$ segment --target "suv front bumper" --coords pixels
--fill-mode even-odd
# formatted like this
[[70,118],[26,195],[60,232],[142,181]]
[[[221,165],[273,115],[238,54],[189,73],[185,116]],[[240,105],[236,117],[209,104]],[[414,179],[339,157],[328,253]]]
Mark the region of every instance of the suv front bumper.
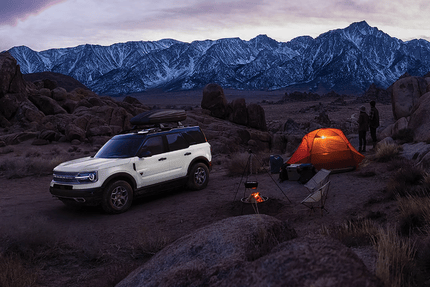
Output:
[[84,205],[96,205],[100,204],[102,197],[103,190],[101,187],[84,189],[73,189],[73,185],[53,184],[50,188],[50,193],[55,197],[63,201],[73,201],[76,203]]

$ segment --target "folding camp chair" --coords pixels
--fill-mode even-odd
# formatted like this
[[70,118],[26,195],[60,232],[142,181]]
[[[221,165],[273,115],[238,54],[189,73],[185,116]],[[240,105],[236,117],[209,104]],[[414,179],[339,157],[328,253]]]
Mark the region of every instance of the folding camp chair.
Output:
[[321,209],[321,214],[323,217],[323,210],[327,212],[328,214],[328,210],[325,208],[325,204],[327,197],[330,184],[330,180],[328,182],[306,197],[301,203],[310,209],[310,211],[314,211],[318,208]]
[[329,176],[331,171],[326,169],[320,169],[304,186],[308,189],[310,193],[311,193],[317,190],[329,181]]

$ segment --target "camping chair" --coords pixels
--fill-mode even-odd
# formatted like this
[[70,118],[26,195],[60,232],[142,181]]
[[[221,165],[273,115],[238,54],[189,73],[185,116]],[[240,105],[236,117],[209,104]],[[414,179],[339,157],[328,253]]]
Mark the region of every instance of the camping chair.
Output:
[[328,181],[328,182],[314,192],[307,196],[301,203],[310,209],[310,211],[315,211],[316,207],[317,208],[321,209],[321,214],[323,217],[323,210],[327,212],[328,214],[328,210],[325,207],[325,203],[326,201],[330,183],[330,181]]
[[308,189],[309,193],[311,193],[318,189],[329,181],[329,176],[331,171],[326,169],[322,169],[317,172],[304,186]]

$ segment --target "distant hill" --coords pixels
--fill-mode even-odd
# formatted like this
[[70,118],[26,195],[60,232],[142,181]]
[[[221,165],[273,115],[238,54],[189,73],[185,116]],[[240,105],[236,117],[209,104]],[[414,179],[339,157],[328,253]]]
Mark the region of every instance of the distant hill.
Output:
[[56,82],[58,86],[63,88],[67,90],[69,92],[75,89],[75,88],[79,88],[88,89],[87,87],[77,80],[70,76],[58,73],[50,72],[41,72],[37,73],[23,74],[24,79],[27,81],[34,82],[47,79]]
[[423,40],[402,41],[362,22],[353,23],[344,29],[331,30],[315,38],[307,36],[298,37],[288,42],[279,42],[264,35],[260,35],[248,41],[234,38],[200,41],[189,43],[168,39],[152,42],[134,42],[120,43],[109,46],[91,45],[83,45],[71,48],[55,49],[38,52],[24,46],[14,47],[8,51],[17,59],[23,74],[48,71],[69,75],[100,95],[120,95],[143,92],[153,89],[168,91],[190,90],[202,88],[209,83],[216,83],[225,88],[244,90],[277,90],[282,88],[297,89],[302,91],[324,93],[334,91],[340,94],[350,94],[361,95],[372,84],[385,89],[405,73],[415,76],[422,76],[430,71],[430,42]]

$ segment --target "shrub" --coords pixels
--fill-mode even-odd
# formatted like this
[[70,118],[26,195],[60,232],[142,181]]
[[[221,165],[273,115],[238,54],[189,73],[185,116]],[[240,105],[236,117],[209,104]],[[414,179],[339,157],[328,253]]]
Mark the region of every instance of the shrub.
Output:
[[16,178],[20,178],[30,176],[39,176],[48,175],[52,173],[53,168],[62,162],[68,160],[64,157],[60,156],[56,156],[52,158],[46,158],[40,157],[37,153],[33,153],[29,152],[23,157],[17,157],[13,159],[6,159],[0,162],[0,172],[9,179]]
[[[25,222],[10,222],[8,227],[4,229],[0,235],[0,286],[50,286],[46,280],[52,279],[50,271],[53,266],[62,266],[63,277],[69,277],[66,282],[62,282],[61,286],[104,286],[114,286],[133,270],[142,264],[142,261],[131,262],[118,257],[110,251],[104,252],[100,249],[99,240],[96,235],[88,237],[80,236],[79,231],[70,230],[69,232],[57,231],[51,227],[50,223],[43,218],[37,217]],[[75,274],[73,270],[78,267],[82,271],[79,277],[72,276],[68,273]],[[121,242],[117,242],[111,246],[122,250]]]
[[405,197],[410,195],[415,196],[425,196],[429,195],[430,189],[430,180],[428,175],[422,167],[410,165],[405,165],[398,170],[387,184],[387,191],[395,196]]
[[396,171],[401,168],[406,166],[410,166],[412,165],[409,161],[404,158],[400,158],[398,157],[388,162],[387,166],[387,170],[390,171]]
[[322,233],[330,236],[340,241],[344,244],[349,247],[363,246],[370,245],[374,242],[374,238],[377,234],[378,230],[374,223],[368,219],[360,219],[358,220],[352,220],[348,221],[342,225],[327,227],[322,227]]
[[134,258],[145,257],[150,257],[157,253],[173,241],[170,237],[166,235],[161,232],[154,230],[148,230],[142,226],[138,232],[135,240],[132,244],[132,253]]
[[371,157],[373,161],[382,162],[387,162],[397,158],[399,155],[402,149],[399,145],[395,144],[391,144],[381,143],[383,144],[378,144],[377,147],[375,154]]
[[408,236],[414,232],[424,232],[426,227],[428,227],[430,216],[430,198],[426,197],[416,197],[409,196],[402,198],[398,198],[399,212],[400,210],[399,221],[399,230],[402,235]]
[[378,254],[376,265],[376,275],[383,281],[385,286],[391,286],[395,287],[406,286],[410,286],[414,284],[416,274],[414,257],[416,251],[413,244],[408,239],[406,240],[401,239],[392,228],[389,227],[385,230],[380,228],[374,244],[377,250]]
[[38,278],[37,272],[30,270],[19,257],[15,256],[0,256],[0,286],[26,286],[30,287],[35,286],[40,286],[36,282]]

